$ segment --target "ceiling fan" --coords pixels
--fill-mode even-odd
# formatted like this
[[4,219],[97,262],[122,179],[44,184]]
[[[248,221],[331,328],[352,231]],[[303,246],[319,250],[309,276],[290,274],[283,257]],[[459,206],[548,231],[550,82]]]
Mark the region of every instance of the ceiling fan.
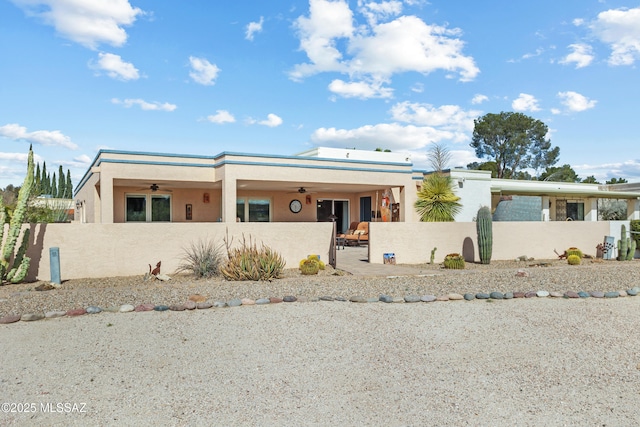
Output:
[[[151,190],[151,192],[156,192],[160,190],[160,189],[159,185],[155,183],[152,183],[147,187],[139,189],[137,190],[140,191],[147,190]],[[161,190],[162,191],[166,192],[170,192],[173,190],[168,190],[164,189],[166,190]]]
[[289,193],[307,194],[312,194],[315,192],[309,192],[307,188],[301,186],[295,191]]

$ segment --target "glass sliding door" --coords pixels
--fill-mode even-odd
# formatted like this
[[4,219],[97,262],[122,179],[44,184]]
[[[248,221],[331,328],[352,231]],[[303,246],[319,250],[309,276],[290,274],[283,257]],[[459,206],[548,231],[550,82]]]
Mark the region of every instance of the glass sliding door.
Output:
[[343,233],[348,230],[349,222],[349,200],[318,199],[317,204],[317,221],[322,222],[330,222],[333,214],[335,217],[337,233]]
[[152,195],[135,195],[129,194],[125,196],[125,222],[171,222],[171,196],[162,194]]

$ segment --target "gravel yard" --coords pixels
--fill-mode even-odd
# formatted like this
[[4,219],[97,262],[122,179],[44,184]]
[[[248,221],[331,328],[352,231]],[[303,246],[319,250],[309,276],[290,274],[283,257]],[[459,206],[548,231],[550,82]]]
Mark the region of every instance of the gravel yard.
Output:
[[[176,312],[106,313],[0,325],[2,398],[16,412],[0,412],[1,425],[129,425],[152,424],[179,425],[463,425],[486,426],[592,425],[623,426],[640,424],[640,345],[640,297],[619,298],[533,298],[400,304],[337,302],[299,302]],[[0,287],[0,315],[95,306],[182,303],[195,293],[208,297],[208,301],[293,295],[312,301],[322,296],[375,297],[382,293],[392,296],[502,291],[620,291],[637,285],[639,261],[591,263],[573,267],[554,259],[548,267],[529,266],[527,262],[493,262],[488,266],[469,264],[464,271],[447,271],[435,266],[414,266],[419,276],[387,277],[338,276],[329,270],[319,277],[301,277],[289,269],[285,278],[268,283],[236,283],[219,280],[201,281],[178,275],[169,282],[143,282],[141,277],[69,280],[58,290],[35,292],[36,283]],[[527,277],[515,276],[520,268],[529,273]]]

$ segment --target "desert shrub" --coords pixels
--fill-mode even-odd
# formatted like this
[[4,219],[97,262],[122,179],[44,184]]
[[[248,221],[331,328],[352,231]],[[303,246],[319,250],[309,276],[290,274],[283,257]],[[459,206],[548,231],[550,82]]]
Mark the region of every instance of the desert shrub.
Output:
[[221,266],[224,260],[223,248],[221,244],[217,245],[211,240],[205,239],[201,239],[196,242],[192,242],[189,246],[183,249],[184,255],[176,272],[187,272],[191,273],[198,278],[207,278],[218,275]]
[[227,253],[227,261],[225,265],[221,267],[220,271],[226,279],[235,281],[250,280],[256,281],[261,280],[272,280],[280,277],[285,266],[285,262],[280,254],[263,244],[259,247],[252,241],[251,237],[247,240],[243,234],[241,245],[235,248],[231,248],[232,242],[227,236],[224,240]]
[[581,263],[581,257],[575,254],[571,254],[573,255],[568,255],[567,260],[568,264],[573,265],[580,265]]

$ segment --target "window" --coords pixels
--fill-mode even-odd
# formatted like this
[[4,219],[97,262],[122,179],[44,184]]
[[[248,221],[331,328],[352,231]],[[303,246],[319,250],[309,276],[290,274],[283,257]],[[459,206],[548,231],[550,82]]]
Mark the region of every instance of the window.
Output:
[[126,211],[125,222],[171,222],[171,195],[126,195]]
[[573,220],[584,221],[584,202],[566,202],[566,213],[567,219],[571,218]]
[[254,198],[237,198],[237,208],[236,213],[241,222],[249,221],[250,222],[270,222],[270,210],[271,201],[270,199]]

